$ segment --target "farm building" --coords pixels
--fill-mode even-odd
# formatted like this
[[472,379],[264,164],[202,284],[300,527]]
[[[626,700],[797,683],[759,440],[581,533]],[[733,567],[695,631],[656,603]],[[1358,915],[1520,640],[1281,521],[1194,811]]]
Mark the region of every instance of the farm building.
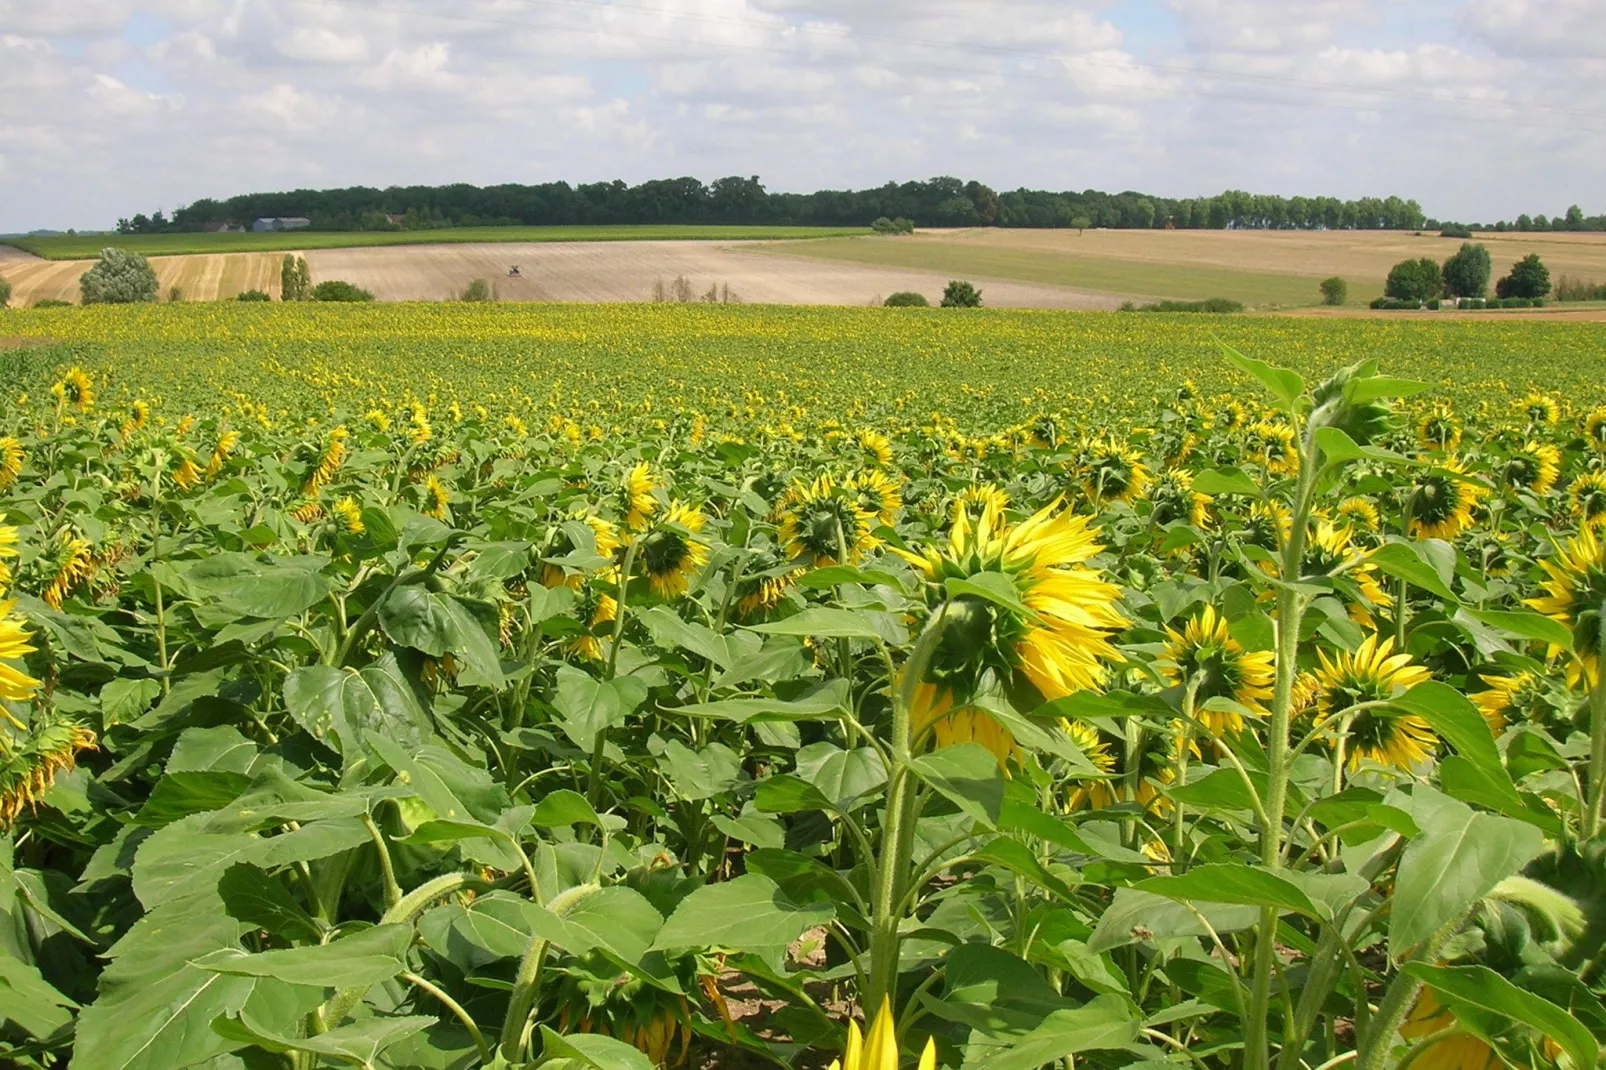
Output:
[[252,227],[253,232],[262,232],[296,230],[309,228],[311,224],[310,219],[303,217],[263,217],[255,220]]
[[203,228],[204,232],[209,233],[245,233],[245,228],[239,224],[224,222],[215,222],[205,224]]

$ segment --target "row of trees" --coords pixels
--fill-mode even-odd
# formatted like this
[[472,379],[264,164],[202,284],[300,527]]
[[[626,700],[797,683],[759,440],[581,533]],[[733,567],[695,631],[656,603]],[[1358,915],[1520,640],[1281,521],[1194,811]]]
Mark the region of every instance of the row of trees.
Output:
[[[1387,278],[1384,294],[1394,301],[1425,302],[1444,298],[1482,298],[1486,295],[1492,272],[1492,262],[1487,247],[1468,242],[1442,264],[1430,258],[1407,260],[1394,265]],[[1537,254],[1531,254],[1513,264],[1509,272],[1496,283],[1496,296],[1503,298],[1542,298],[1552,290],[1549,272]]]
[[921,226],[1075,227],[1217,229],[1418,229],[1428,223],[1418,202],[1394,196],[1382,198],[1284,197],[1231,190],[1212,197],[1174,199],[1133,192],[1015,190],[1000,193],[979,182],[944,176],[862,190],[779,193],[767,191],[758,177],[732,177],[706,184],[695,178],[655,180],[632,186],[620,181],[573,186],[563,181],[538,185],[366,187],[247,194],[222,200],[202,199],[172,212],[119,220],[119,232],[140,233],[201,230],[209,224],[248,224],[260,217],[305,216],[320,230],[403,229],[485,225],[732,224],[866,226],[878,219],[908,219]]
[[[1534,216],[1522,213],[1513,221],[1499,221],[1493,224],[1470,224],[1466,229],[1499,232],[1567,232],[1606,231],[1606,213],[1587,217],[1577,204],[1569,207],[1565,212],[1552,217],[1541,214]],[[1432,230],[1442,225],[1437,220],[1429,220],[1427,225]]]

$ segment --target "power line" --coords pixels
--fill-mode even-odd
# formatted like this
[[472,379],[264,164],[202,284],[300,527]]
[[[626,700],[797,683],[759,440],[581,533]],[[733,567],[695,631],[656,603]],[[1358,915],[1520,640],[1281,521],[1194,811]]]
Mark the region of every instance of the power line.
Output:
[[[457,22],[655,42],[683,46],[705,46],[728,51],[760,53],[796,57],[796,50],[771,46],[704,41],[604,28],[532,22],[418,10],[352,0],[287,0],[304,6],[361,10]],[[1221,92],[1196,87],[1177,90],[1183,95],[1227,100],[1258,105],[1333,109],[1352,113],[1363,112],[1419,116],[1420,111],[1306,99],[1286,99]],[[890,66],[936,71],[943,74],[995,78],[1025,78],[1062,84],[1064,78],[1027,71],[986,70],[903,60],[895,62],[879,57]],[[1481,113],[1446,117],[1461,119],[1476,119],[1480,123],[1576,133],[1589,132],[1606,133],[1606,128],[1549,125],[1522,119],[1503,119]],[[1149,92],[1164,94],[1169,90],[1095,81],[1091,86],[1131,94]],[[1459,101],[1433,97],[1435,104],[1457,107],[1488,107],[1481,102]]]

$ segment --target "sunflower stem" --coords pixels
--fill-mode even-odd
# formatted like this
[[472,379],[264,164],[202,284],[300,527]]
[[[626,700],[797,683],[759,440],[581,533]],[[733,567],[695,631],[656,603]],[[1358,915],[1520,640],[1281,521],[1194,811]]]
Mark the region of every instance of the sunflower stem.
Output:
[[170,680],[164,600],[161,582],[155,568],[160,562],[160,532],[161,510],[160,481],[162,462],[159,456],[152,480],[151,545],[151,577],[154,595],[155,633],[159,667],[163,670],[159,682],[162,695],[166,697],[170,690]]
[[[1589,797],[1584,818],[1582,838],[1586,841],[1593,839],[1599,831],[1606,808],[1606,602],[1599,609],[1600,618],[1595,665],[1595,681],[1591,691],[1590,718],[1591,754],[1589,772]],[[1584,677],[1587,683],[1588,674],[1585,670]]]
[[[622,635],[628,610],[628,588],[639,541],[633,538],[627,547],[619,582],[619,595],[614,624],[613,636],[604,679],[609,682],[615,678],[618,654],[622,644]],[[607,737],[605,729],[598,727],[591,756],[588,783],[588,798],[594,808],[601,802],[602,775]]]

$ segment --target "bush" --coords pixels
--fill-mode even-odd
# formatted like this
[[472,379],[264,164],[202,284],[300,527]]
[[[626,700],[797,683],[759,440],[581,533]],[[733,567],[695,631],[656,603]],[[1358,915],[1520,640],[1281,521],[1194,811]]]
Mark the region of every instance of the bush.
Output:
[[1437,298],[1429,301],[1426,306],[1428,310],[1437,311],[1441,310],[1441,300]]
[[183,288],[179,286],[175,285],[170,287],[167,297],[168,303],[179,303],[184,301],[185,295]]
[[1323,298],[1323,304],[1329,306],[1340,306],[1346,304],[1348,295],[1347,282],[1342,277],[1334,276],[1323,280],[1320,284],[1320,288]]
[[1379,297],[1374,299],[1370,302],[1369,307],[1374,310],[1381,310],[1386,308],[1390,300],[1385,297]]
[[1430,257],[1403,261],[1395,265],[1388,275],[1385,287],[1385,295],[1396,300],[1421,302],[1441,296],[1443,292],[1443,282],[1440,265]]
[[884,307],[930,307],[930,303],[924,295],[917,292],[904,291],[894,293],[887,298],[884,303]]
[[1546,299],[1542,297],[1537,297],[1530,300],[1531,307],[1538,308],[1542,308],[1546,306]]
[[1565,274],[1559,277],[1554,290],[1554,296],[1559,301],[1606,301],[1606,283],[1598,283]]
[[946,286],[941,302],[941,307],[976,308],[982,306],[982,292],[967,281],[951,280]]
[[0,309],[8,306],[12,294],[12,287],[9,281],[0,276]]
[[320,302],[372,302],[375,296],[369,291],[362,289],[351,283],[341,280],[328,280],[317,285],[311,292],[311,299]]
[[80,278],[83,304],[153,302],[157,300],[159,286],[156,274],[144,256],[115,248],[107,248],[102,251],[99,261]]
[[1530,254],[1514,264],[1509,274],[1496,283],[1496,294],[1501,297],[1537,298],[1547,295],[1552,288],[1549,273],[1537,254]]
[[1241,302],[1218,297],[1204,300],[1190,301],[1167,300],[1135,307],[1132,302],[1126,302],[1121,306],[1120,311],[1135,312],[1180,313],[1214,313],[1219,314],[1243,312],[1245,307]]
[[1484,245],[1467,242],[1463,244],[1457,252],[1445,261],[1442,270],[1444,293],[1454,297],[1482,297],[1486,292],[1492,268],[1490,254]]
[[237,295],[236,300],[242,302],[267,302],[271,301],[271,297],[267,292],[259,290],[248,290],[242,292]]
[[496,300],[496,295],[486,279],[473,279],[459,297],[463,302],[491,302]]
[[65,300],[49,298],[45,298],[35,301],[31,307],[36,308],[65,308],[72,307],[72,303]]
[[1445,223],[1441,229],[1440,236],[1448,238],[1461,238],[1463,239],[1472,237],[1473,233],[1471,229],[1465,225],[1454,223]]

